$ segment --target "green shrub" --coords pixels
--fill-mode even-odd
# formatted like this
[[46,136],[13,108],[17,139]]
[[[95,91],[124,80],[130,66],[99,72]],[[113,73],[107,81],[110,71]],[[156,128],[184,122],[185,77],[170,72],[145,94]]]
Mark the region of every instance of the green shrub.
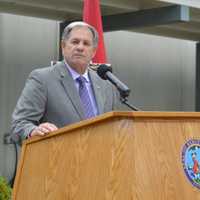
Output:
[[1,175],[0,178],[0,200],[10,200],[11,198],[11,193],[12,189],[11,188],[6,181]]

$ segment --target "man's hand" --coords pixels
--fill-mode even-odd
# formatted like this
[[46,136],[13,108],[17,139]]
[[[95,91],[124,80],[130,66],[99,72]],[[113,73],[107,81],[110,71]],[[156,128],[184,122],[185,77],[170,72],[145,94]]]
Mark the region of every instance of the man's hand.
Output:
[[56,131],[58,128],[53,124],[46,122],[47,123],[43,123],[41,124],[37,127],[30,133],[30,137],[37,135],[42,136],[43,136],[49,133],[49,132]]

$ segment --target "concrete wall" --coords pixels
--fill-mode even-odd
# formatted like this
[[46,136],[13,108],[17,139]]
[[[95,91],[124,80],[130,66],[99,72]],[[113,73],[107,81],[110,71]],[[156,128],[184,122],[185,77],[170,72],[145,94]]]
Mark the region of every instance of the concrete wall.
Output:
[[54,21],[46,20],[35,18],[11,15],[5,14],[1,14],[0,17],[0,87],[0,159],[0,174],[10,178],[12,176],[14,160],[14,147],[11,145],[3,145],[2,139],[5,132],[9,132],[10,130],[11,113],[13,112],[14,107],[24,85],[26,79],[29,73],[35,68],[49,65],[51,60],[57,59],[57,51],[58,23]]
[[143,110],[153,110],[176,111],[191,111],[195,109],[195,42],[181,40],[144,34],[125,31],[109,32],[105,34],[105,41],[107,48],[108,62],[112,63],[114,71],[132,90],[130,98],[130,102]]

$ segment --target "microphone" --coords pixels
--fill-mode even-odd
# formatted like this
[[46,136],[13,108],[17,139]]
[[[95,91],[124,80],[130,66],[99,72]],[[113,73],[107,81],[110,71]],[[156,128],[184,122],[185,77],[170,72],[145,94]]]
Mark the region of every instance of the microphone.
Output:
[[101,65],[105,65],[109,67],[111,67],[111,64],[107,63],[95,63],[91,62],[90,61],[89,66],[92,70],[97,71],[98,67]]
[[112,68],[109,66],[105,64],[101,64],[97,69],[97,73],[101,78],[105,80],[109,80],[113,85],[115,85],[119,92],[120,92],[120,96],[123,98],[127,98],[128,97],[130,93],[130,89],[114,75],[112,73]]

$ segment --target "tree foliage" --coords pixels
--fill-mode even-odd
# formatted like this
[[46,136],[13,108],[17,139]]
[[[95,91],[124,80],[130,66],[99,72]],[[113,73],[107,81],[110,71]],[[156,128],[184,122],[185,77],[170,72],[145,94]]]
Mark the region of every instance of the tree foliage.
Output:
[[11,193],[12,189],[11,188],[4,178],[1,176],[0,177],[0,200],[10,200],[11,198]]

